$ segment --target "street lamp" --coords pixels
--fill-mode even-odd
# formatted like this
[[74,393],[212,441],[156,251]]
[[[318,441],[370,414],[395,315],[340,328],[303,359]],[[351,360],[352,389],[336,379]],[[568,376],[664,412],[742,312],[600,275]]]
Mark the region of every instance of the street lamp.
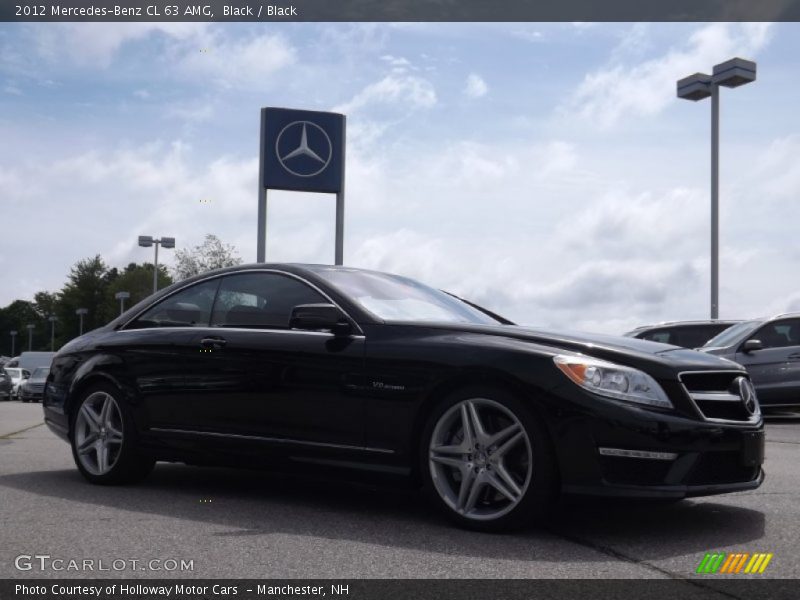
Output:
[[711,319],[718,319],[719,315],[719,86],[734,88],[756,80],[756,63],[740,58],[734,58],[713,66],[713,75],[697,73],[677,81],[677,94],[679,98],[696,101],[711,97],[711,266]]
[[79,335],[83,335],[84,316],[88,314],[88,312],[89,312],[87,308],[80,308],[76,310],[76,314],[78,315],[80,320],[79,331]]
[[54,352],[54,333],[55,323],[57,319],[58,318],[53,315],[52,315],[48,317],[48,319],[51,323],[51,352]]
[[154,238],[151,236],[138,236],[138,245],[141,247],[146,247],[155,246],[154,272],[153,289],[154,294],[157,290],[158,258],[158,249],[160,244],[164,248],[175,248],[175,238],[170,237]]
[[11,339],[11,356],[14,357],[15,355],[15,339],[18,333],[16,330],[12,330],[8,333],[10,333]]
[[120,315],[122,315],[124,311],[125,300],[130,298],[130,293],[126,291],[120,291],[115,294],[115,299],[120,300]]
[[27,323],[26,328],[28,331],[28,351],[32,351],[32,338],[33,330],[35,329],[35,325],[33,324],[28,324]]

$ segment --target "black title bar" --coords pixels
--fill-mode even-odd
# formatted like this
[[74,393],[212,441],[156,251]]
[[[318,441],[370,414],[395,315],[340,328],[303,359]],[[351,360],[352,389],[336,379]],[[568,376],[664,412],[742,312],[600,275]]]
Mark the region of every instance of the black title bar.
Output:
[[6,579],[0,580],[0,600],[275,600],[303,599],[348,600],[442,600],[457,599],[526,600],[556,600],[565,599],[618,600],[628,598],[647,598],[651,600],[729,600],[733,598],[784,600],[797,600],[798,580],[772,580],[742,576],[734,579],[710,576],[687,579],[635,580],[545,580],[360,580],[180,579]]
[[157,21],[265,21],[353,22],[358,21],[391,22],[439,21],[472,22],[537,21],[565,22],[576,21],[594,22],[675,21],[800,21],[800,0],[289,0],[246,0],[242,1],[196,0],[1,0],[0,5],[0,21],[40,22],[49,21],[108,21],[112,22]]

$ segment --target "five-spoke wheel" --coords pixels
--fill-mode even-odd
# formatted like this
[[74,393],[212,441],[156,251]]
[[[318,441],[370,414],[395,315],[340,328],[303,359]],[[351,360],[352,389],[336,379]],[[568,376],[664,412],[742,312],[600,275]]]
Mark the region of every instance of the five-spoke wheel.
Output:
[[98,385],[85,391],[77,404],[73,415],[71,437],[73,456],[80,471],[90,482],[104,484],[116,484],[132,482],[144,477],[152,470],[155,460],[139,453],[136,441],[136,434],[130,409],[122,402],[120,391],[111,385]]
[[488,530],[502,529],[512,522],[517,523],[544,509],[552,492],[553,468],[545,433],[532,416],[514,397],[499,390],[467,390],[448,399],[433,415],[424,437],[425,473],[434,496],[456,520],[470,527]]
[[123,442],[122,419],[119,407],[111,395],[103,391],[96,391],[87,397],[82,404],[78,413],[75,424],[75,440],[78,459],[86,470],[94,475],[103,475],[109,472],[115,465],[120,453]]

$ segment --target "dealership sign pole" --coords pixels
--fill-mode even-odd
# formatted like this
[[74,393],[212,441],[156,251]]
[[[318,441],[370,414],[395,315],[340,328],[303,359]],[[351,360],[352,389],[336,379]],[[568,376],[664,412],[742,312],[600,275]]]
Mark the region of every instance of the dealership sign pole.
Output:
[[344,209],[345,134],[345,116],[337,113],[310,111],[268,107],[261,110],[258,217],[257,236],[257,262],[266,262],[267,200],[267,193],[269,189],[336,194],[335,255],[335,264],[343,265]]

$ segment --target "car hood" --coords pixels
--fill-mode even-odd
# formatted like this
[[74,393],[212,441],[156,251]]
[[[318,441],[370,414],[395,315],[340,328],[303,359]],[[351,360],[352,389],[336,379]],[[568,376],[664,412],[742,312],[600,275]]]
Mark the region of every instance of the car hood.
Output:
[[501,336],[534,343],[540,346],[551,347],[554,354],[565,351],[583,354],[636,367],[659,366],[673,371],[710,370],[742,370],[741,366],[729,360],[707,353],[671,345],[628,337],[508,325],[455,325],[445,328]]

